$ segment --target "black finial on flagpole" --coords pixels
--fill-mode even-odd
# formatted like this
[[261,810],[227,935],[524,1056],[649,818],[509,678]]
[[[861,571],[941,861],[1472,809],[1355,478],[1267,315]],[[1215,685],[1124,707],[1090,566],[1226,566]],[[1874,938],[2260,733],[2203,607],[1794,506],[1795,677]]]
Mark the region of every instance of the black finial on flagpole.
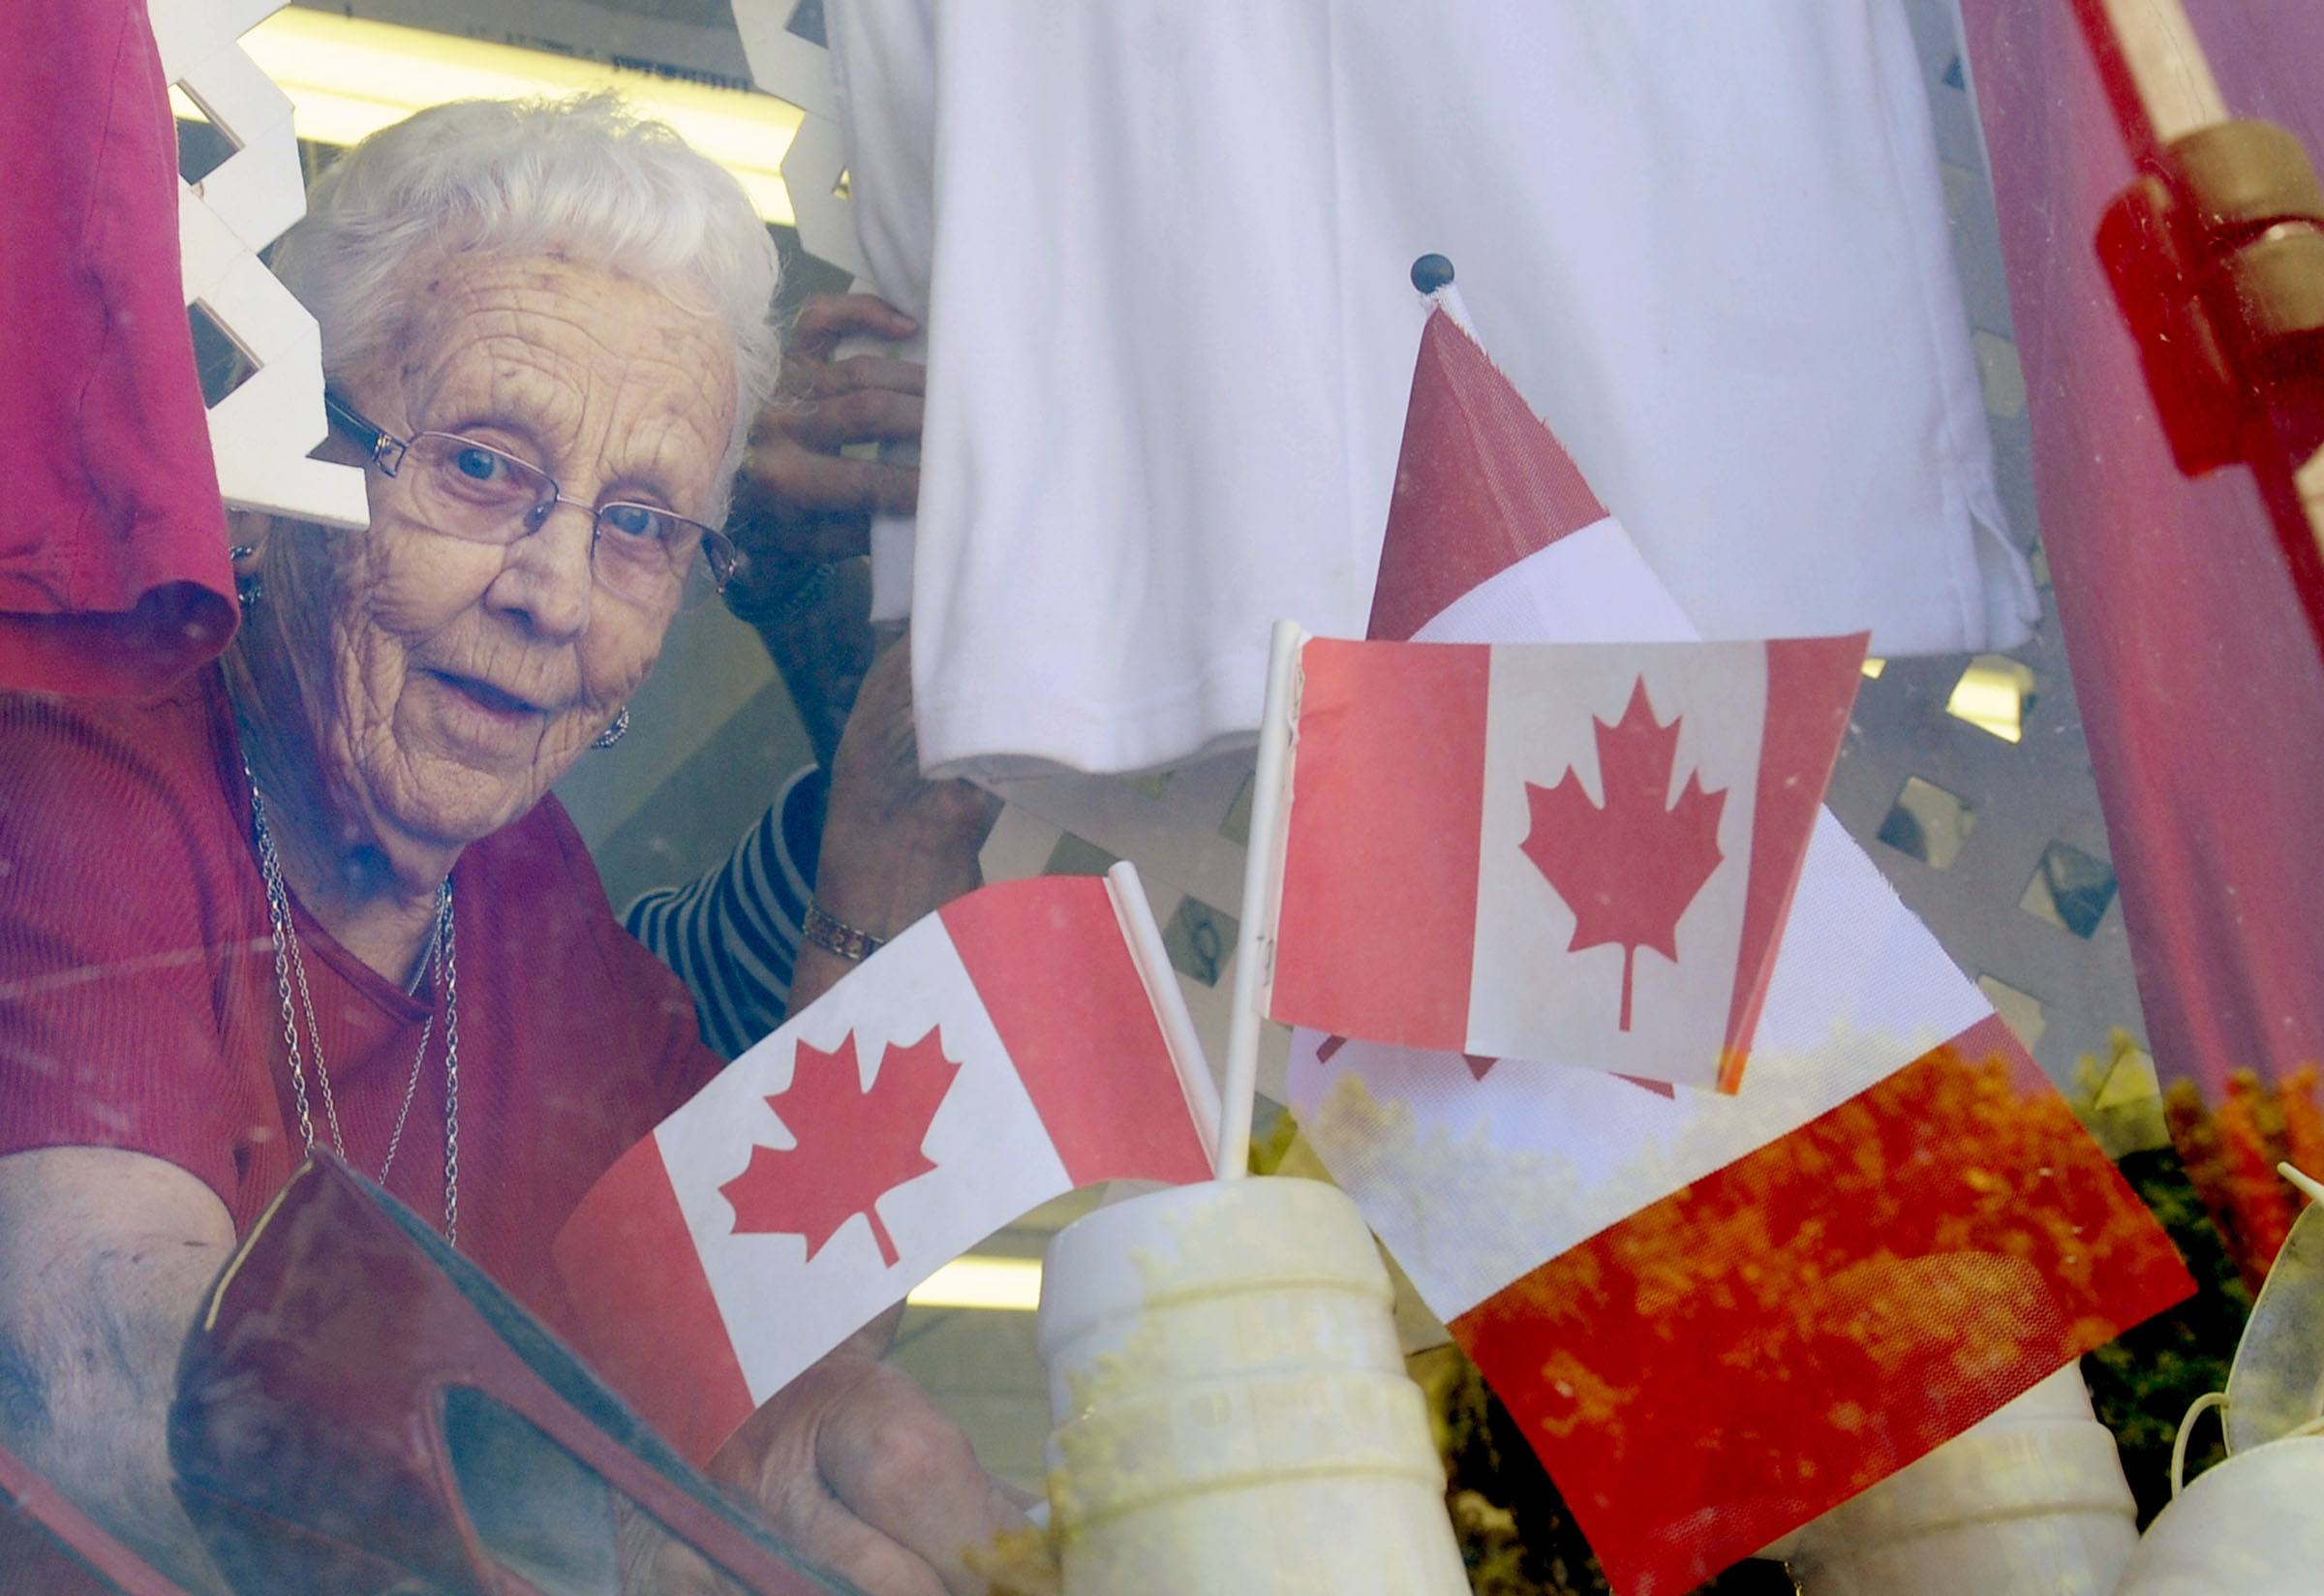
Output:
[[1429,253],[1417,258],[1411,268],[1410,279],[1415,289],[1424,294],[1433,293],[1454,281],[1454,269],[1452,261],[1443,254]]

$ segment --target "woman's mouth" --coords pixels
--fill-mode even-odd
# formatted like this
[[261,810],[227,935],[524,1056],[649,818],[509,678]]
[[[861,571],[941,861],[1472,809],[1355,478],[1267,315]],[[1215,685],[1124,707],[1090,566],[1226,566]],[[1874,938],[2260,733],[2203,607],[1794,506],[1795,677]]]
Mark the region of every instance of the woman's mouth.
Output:
[[482,680],[441,671],[433,673],[437,679],[473,706],[502,720],[514,721],[541,714],[540,708],[529,700]]

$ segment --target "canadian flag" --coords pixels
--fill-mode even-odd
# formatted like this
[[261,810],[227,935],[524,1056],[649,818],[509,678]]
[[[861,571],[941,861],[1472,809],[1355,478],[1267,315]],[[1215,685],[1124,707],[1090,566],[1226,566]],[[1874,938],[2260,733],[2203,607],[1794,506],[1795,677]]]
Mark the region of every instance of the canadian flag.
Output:
[[618,1161],[583,1199],[552,1246],[594,1361],[613,1385],[690,1458],[705,1460],[760,1402],[941,1266],[1024,1211],[1080,1186],[1114,1179],[1206,1180],[1217,1103],[1134,872],[1119,864],[1106,876],[1055,876],[986,886],[922,920],[731,1065]]
[[1493,1058],[1511,1055],[1730,1091],[1738,1088],[1786,913],[1855,694],[1866,637],[1712,644],[1483,645],[1309,640],[1302,646],[1270,1015],[1347,1036]]
[[[1302,1131],[1538,1449],[1618,1592],[1675,1596],[1899,1468],[2087,1351],[2193,1289],[2169,1242],[2025,1052],[1832,816],[1819,813],[1777,954],[1743,1091],[1653,1093],[1606,1073],[1511,1059],[1482,1070],[1459,1054],[1297,1033],[1287,1081]],[[1695,631],[1549,434],[1469,337],[1441,311],[1423,334],[1372,621],[1374,635],[1467,641],[1686,639]]]

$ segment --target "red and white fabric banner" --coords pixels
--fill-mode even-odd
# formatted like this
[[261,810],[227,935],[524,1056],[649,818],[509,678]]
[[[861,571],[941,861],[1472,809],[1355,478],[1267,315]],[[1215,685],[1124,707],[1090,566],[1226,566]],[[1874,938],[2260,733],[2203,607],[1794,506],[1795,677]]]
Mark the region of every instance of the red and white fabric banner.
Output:
[[1187,1034],[1173,983],[1144,977],[1124,917],[1147,910],[1110,877],[1055,876],[988,886],[927,917],[734,1063],[621,1158],[582,1201],[553,1245],[594,1362],[617,1389],[688,1456],[703,1460],[768,1396],[945,1263],[1024,1212],[1079,1186],[1114,1179],[1208,1179],[1215,1089],[1175,1066],[1164,1028]]
[[[0,8],[0,147],[8,150],[9,225],[0,230],[0,278],[8,307],[0,330],[0,691],[133,697],[150,694],[223,651],[238,622],[227,527],[180,271],[180,169],[168,82],[144,0],[14,0]],[[268,8],[240,7],[237,27]]]
[[[1899,1468],[2089,1349],[2192,1290],[2167,1239],[2013,1037],[1833,817],[1819,812],[1785,927],[1742,1092],[1656,1094],[1604,1072],[1298,1033],[1288,1089],[1307,1138],[1523,1427],[1624,1596],[1682,1592]],[[1424,335],[1372,624],[1443,641],[1686,639],[1694,629],[1549,436],[1464,332],[1440,313]]]
[[[2138,348],[2108,285],[2093,236],[2106,208],[2137,173],[2076,10],[2045,0],[1964,0],[1966,51],[1990,163],[2030,425],[2043,541],[2106,829],[2155,1064],[2168,1091],[2177,1145],[2251,1284],[2276,1255],[2302,1199],[2273,1172],[2279,1158],[2313,1158],[2324,1128],[2324,666],[2311,618],[2324,604],[2309,560],[2287,557],[2250,472],[2237,465],[2188,478],[2175,465]],[[2277,123],[2324,160],[2324,6],[2188,0],[2185,10],[2234,114]],[[2221,405],[2212,422],[2240,424]]]
[[1309,640],[1303,646],[1270,1016],[1339,1034],[1492,1058],[1511,1055],[1730,1091],[1738,1089],[1787,909],[1859,681],[1865,635],[1716,644],[1504,646]]

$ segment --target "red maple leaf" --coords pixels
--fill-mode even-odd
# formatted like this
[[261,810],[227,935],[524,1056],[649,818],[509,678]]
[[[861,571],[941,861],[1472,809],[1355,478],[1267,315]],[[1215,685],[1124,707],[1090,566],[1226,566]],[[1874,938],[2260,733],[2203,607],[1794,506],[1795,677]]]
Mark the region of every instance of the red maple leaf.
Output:
[[1675,803],[1667,802],[1681,717],[1665,726],[1657,721],[1641,677],[1618,724],[1594,720],[1605,803],[1593,804],[1574,769],[1553,789],[1527,783],[1532,826],[1520,846],[1576,917],[1568,952],[1613,943],[1625,948],[1619,1028],[1631,1029],[1634,961],[1638,947],[1648,947],[1676,962],[1675,926],[1724,858],[1716,838],[1727,790],[1705,791],[1697,771]]
[[853,1031],[829,1053],[803,1041],[797,1044],[791,1084],[766,1100],[794,1137],[793,1149],[754,1146],[745,1171],[719,1188],[736,1212],[733,1234],[797,1234],[805,1237],[809,1261],[850,1217],[865,1215],[887,1267],[899,1263],[899,1251],[874,1207],[879,1197],[937,1166],[921,1151],[929,1127],[962,1066],[945,1057],[937,1027],[908,1048],[888,1044],[872,1088],[863,1090]]

